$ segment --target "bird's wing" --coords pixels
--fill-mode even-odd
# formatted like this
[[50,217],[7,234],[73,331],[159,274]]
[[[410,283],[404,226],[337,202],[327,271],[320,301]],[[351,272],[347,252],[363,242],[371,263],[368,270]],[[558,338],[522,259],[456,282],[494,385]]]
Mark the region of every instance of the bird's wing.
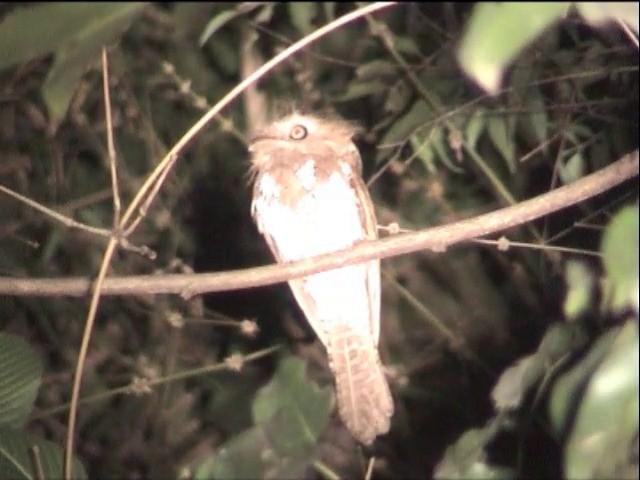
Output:
[[[381,296],[380,273],[380,260],[373,260],[367,263],[367,288],[370,300],[370,326],[375,345],[378,345],[380,330],[380,312]],[[360,210],[368,241],[378,239],[377,228],[377,221],[375,215],[375,210],[369,193],[363,181],[360,177],[353,177],[352,180],[359,202],[362,207]]]

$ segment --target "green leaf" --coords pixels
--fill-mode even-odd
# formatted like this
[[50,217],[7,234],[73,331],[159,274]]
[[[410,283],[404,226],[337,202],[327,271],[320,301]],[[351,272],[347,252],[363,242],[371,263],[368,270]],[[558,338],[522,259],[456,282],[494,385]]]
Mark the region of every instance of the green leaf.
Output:
[[[425,139],[421,134],[417,133],[410,136],[410,142],[415,155],[421,160],[426,169],[430,174],[434,174],[437,172],[437,168],[435,164],[435,160],[434,149],[429,144],[429,138]],[[429,137],[436,133],[435,129],[430,132]],[[441,130],[439,129],[441,136]]]
[[56,18],[61,23],[70,22],[67,26],[73,34],[60,44],[56,50],[55,60],[43,87],[43,95],[51,116],[55,119],[59,119],[65,114],[72,96],[81,77],[88,68],[99,60],[102,48],[109,46],[114,42],[125,32],[136,17],[142,13],[145,3],[119,4],[99,4],[90,4],[92,8],[83,19],[81,26],[74,23],[75,19]]
[[94,32],[102,30],[108,25],[114,25],[138,13],[146,5],[142,3],[121,4],[117,3],[47,3],[14,10],[4,20],[0,26],[0,69],[57,51],[60,48],[68,48],[72,43],[81,46],[94,37]]
[[628,307],[634,308],[637,313],[639,309],[639,254],[638,250],[639,240],[639,206],[630,206],[623,209],[612,219],[605,232],[601,249],[605,269],[607,276],[605,286],[612,311],[618,311]]
[[566,297],[563,305],[565,317],[570,320],[574,319],[587,310],[592,304],[596,280],[590,269],[582,262],[568,260],[566,267],[565,277],[568,289]]
[[487,128],[489,135],[494,145],[506,162],[511,173],[515,173],[517,168],[515,156],[515,144],[512,132],[508,128],[506,119],[502,117],[493,117],[488,119]]
[[559,173],[559,177],[564,184],[569,184],[578,180],[584,176],[585,172],[585,164],[583,156],[581,152],[576,152],[565,162],[560,164]]
[[[405,141],[414,131],[418,126],[426,124],[432,118],[433,110],[423,101],[417,101],[407,113],[395,121],[385,134],[381,140],[380,145],[384,146],[396,143],[400,141]],[[378,160],[388,153],[382,150],[378,152],[376,159]]]
[[[273,17],[274,13],[274,9],[277,4],[274,2],[261,2],[263,6],[253,18],[253,21],[257,24],[265,24],[269,22]],[[242,2],[241,7],[247,4],[247,8],[252,8],[250,7],[259,3],[257,2]]]
[[441,127],[436,126],[430,130],[426,136],[423,133],[423,129],[418,130],[410,137],[410,141],[415,153],[421,160],[427,170],[431,173],[435,173],[437,170],[435,163],[435,158],[439,159],[442,164],[454,173],[462,173],[465,171],[452,161],[453,155],[445,139],[445,133]]
[[590,23],[597,26],[610,22],[621,20],[630,26],[637,34],[639,27],[639,2],[577,2],[575,5],[581,15]]
[[301,34],[305,35],[311,33],[315,28],[313,25],[313,20],[317,13],[317,4],[312,2],[288,2],[289,13],[292,23]]
[[[64,452],[62,448],[54,443],[28,434],[20,430],[0,424],[0,478],[7,479],[37,479],[36,470],[30,455],[30,450],[37,449],[37,456],[40,461],[42,478],[48,479],[63,478],[63,458]],[[86,479],[87,475],[81,463],[74,457],[73,464],[73,479]]]
[[64,228],[61,226],[56,226],[51,229],[43,243],[38,260],[40,265],[46,265],[50,263],[52,259],[66,239],[69,233],[68,229]]
[[218,30],[235,18],[244,14],[236,9],[230,9],[228,10],[224,10],[219,13],[208,22],[199,38],[198,44],[202,47]]
[[485,119],[486,111],[482,108],[477,108],[471,116],[467,124],[465,131],[465,136],[467,144],[472,150],[475,150],[477,142],[480,136],[486,127],[486,123]]
[[497,410],[510,410],[519,407],[526,395],[535,387],[556,367],[557,363],[583,346],[589,340],[581,324],[557,323],[550,326],[543,337],[537,350],[534,354],[524,356],[503,372],[492,392],[492,399]]
[[212,388],[212,395],[207,407],[207,416],[216,419],[216,425],[224,431],[232,432],[252,426],[251,411],[251,403],[255,394],[255,387],[260,381],[256,372],[248,368],[243,368],[243,375],[238,375],[232,372],[221,373],[211,380]]
[[583,140],[592,138],[596,135],[592,129],[585,125],[575,123],[577,124],[568,124],[566,130],[566,135],[568,140],[570,140],[573,145],[579,145]]
[[576,405],[580,403],[582,393],[584,387],[595,370],[607,353],[619,329],[615,329],[602,335],[581,360],[555,382],[550,396],[549,407],[551,422],[558,435],[562,435],[567,427],[572,424],[572,416]]
[[331,21],[335,19],[335,16],[336,2],[322,2],[322,4],[325,16],[326,16],[327,20]]
[[342,95],[333,99],[336,101],[349,101],[355,99],[377,94],[388,90],[388,85],[384,82],[377,80],[360,81],[356,80],[351,82],[350,83],[346,92]]
[[503,372],[492,392],[492,399],[497,410],[509,410],[514,409],[520,406],[525,396],[534,385],[539,382],[545,372],[545,367],[539,354],[534,354],[523,357],[510,367]]
[[267,447],[263,433],[258,429],[252,428],[228,441],[218,448],[216,455],[209,457],[196,468],[194,477],[198,480],[213,479],[252,478],[261,478],[262,471],[261,453],[266,451]]
[[484,88],[492,94],[498,91],[504,71],[520,51],[552,24],[566,15],[571,4],[567,2],[551,3],[524,3],[505,2],[501,3],[483,3],[477,4],[469,21],[458,52],[458,58],[463,69]]
[[531,131],[537,142],[537,143],[542,144],[546,142],[549,122],[544,99],[537,89],[531,89],[527,97],[526,106],[531,112],[530,114],[521,116],[521,122],[524,123],[524,127]]
[[432,174],[437,172],[435,161],[437,157],[442,164],[454,173],[462,173],[465,171],[453,162],[453,154],[450,154],[450,150],[446,142],[444,130],[440,127],[436,127],[431,129],[427,135],[424,135],[422,130],[417,130],[415,134],[411,135],[410,140],[414,153],[422,162],[427,170]]
[[236,436],[219,448],[217,454],[204,461],[196,470],[195,479],[215,479],[220,480],[224,479],[253,478],[275,479],[282,478],[301,478],[309,462],[298,459],[283,458],[273,451],[267,438],[261,428],[254,427]]
[[418,58],[422,58],[422,53],[416,43],[414,39],[404,36],[396,35],[394,38],[394,45],[398,52],[406,56]]
[[23,426],[31,412],[41,382],[42,372],[42,366],[40,360],[31,346],[24,340],[17,336],[0,333],[0,424],[7,426],[18,428]]
[[554,324],[548,328],[537,350],[542,356],[546,365],[550,366],[565,356],[583,348],[588,343],[588,335],[586,327],[581,324],[577,324],[562,322]]
[[577,413],[572,433],[566,446],[565,459],[565,473],[568,478],[621,478],[634,470],[637,476],[637,463],[633,464],[634,449],[633,441],[638,432],[639,410],[638,392],[639,386],[639,351],[637,319],[628,321],[618,333],[597,370],[590,381]]
[[[450,131],[445,140],[445,132],[442,132],[441,140],[433,142],[433,147],[439,158],[441,163],[451,171],[455,173],[464,173],[464,170],[455,163],[458,160],[454,158],[457,154],[453,144],[457,143],[460,150],[463,147],[459,141],[455,142],[452,140],[453,136],[452,132]],[[455,134],[459,136],[460,132],[456,129]],[[462,161],[462,155],[458,161]]]
[[[60,48],[68,48],[72,44],[81,45],[92,38],[95,32],[103,30],[107,25],[113,25],[130,18],[141,10],[146,4],[140,3],[123,4],[122,3],[51,3],[16,9],[7,16],[0,27],[0,69],[54,52]],[[28,41],[24,38],[28,33]]]
[[298,439],[315,442],[326,426],[334,407],[333,396],[331,387],[321,388],[307,379],[305,371],[307,365],[301,359],[294,357],[289,357],[282,360],[271,382],[262,389],[257,395],[253,405],[253,413],[255,424],[263,425],[272,420],[277,413],[284,413],[289,426],[285,427]]
[[[135,18],[141,13],[146,3],[50,3],[16,10],[9,15],[0,27],[0,68],[27,61],[46,54],[55,53],[55,61],[43,87],[43,95],[53,119],[58,119],[63,116],[82,74],[94,63],[98,61],[101,48],[110,45],[123,34]],[[24,39],[28,33],[28,42]]]
[[391,119],[400,112],[404,111],[411,100],[412,102],[412,91],[408,84],[403,80],[397,80],[390,88],[385,81],[385,92],[387,95],[383,108],[385,113],[390,114],[389,117]]
[[374,60],[358,67],[355,72],[357,79],[364,80],[377,79],[380,77],[392,77],[397,75],[398,68],[392,62],[385,60]]
[[208,22],[199,38],[198,43],[201,48],[220,28],[221,28],[234,19],[238,17],[246,14],[257,8],[264,6],[265,2],[244,2],[231,9],[223,10],[216,15]]
[[320,388],[305,377],[305,362],[295,357],[289,357],[282,359],[272,380],[258,392],[253,403],[253,414],[255,426],[236,436],[221,446],[216,455],[203,462],[196,470],[196,478],[300,478],[316,456],[317,441],[327,424],[334,407],[333,395],[330,387]]
[[500,421],[492,421],[486,427],[479,429],[473,429],[466,432],[453,444],[447,448],[443,457],[436,467],[434,473],[434,478],[439,479],[471,478],[480,479],[510,479],[515,478],[515,472],[509,468],[492,465],[488,461],[485,448],[494,438],[500,427]]

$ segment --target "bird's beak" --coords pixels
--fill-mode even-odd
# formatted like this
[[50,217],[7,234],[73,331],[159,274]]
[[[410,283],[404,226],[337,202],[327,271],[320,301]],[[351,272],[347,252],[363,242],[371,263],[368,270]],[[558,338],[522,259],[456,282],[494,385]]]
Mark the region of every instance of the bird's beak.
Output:
[[249,146],[260,141],[265,140],[274,139],[278,138],[276,129],[272,126],[269,126],[259,129],[250,136],[249,141]]
[[248,151],[253,153],[255,145],[261,141],[269,139],[269,137],[267,137],[258,133],[251,136],[248,141]]
[[254,134],[249,137],[248,144],[248,149],[251,153],[254,149],[253,147],[260,142],[269,140],[273,141],[281,138],[278,129],[272,126],[267,126],[267,127],[257,130]]

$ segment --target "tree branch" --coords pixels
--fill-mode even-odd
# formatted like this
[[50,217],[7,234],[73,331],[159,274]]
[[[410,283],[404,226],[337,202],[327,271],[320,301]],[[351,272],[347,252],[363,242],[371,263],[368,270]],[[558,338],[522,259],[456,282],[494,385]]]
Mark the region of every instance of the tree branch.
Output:
[[[235,290],[264,286],[281,282],[334,268],[377,258],[386,258],[423,250],[441,252],[456,244],[514,227],[544,216],[597,195],[637,175],[639,171],[638,149],[603,169],[575,182],[534,198],[493,212],[450,224],[392,236],[374,241],[364,242],[346,250],[291,263],[216,273],[129,276],[125,277],[107,277],[101,288],[102,295],[179,294],[185,297],[206,293]],[[21,279],[0,277],[0,295],[21,296],[85,296],[90,292],[91,280],[80,278]]]

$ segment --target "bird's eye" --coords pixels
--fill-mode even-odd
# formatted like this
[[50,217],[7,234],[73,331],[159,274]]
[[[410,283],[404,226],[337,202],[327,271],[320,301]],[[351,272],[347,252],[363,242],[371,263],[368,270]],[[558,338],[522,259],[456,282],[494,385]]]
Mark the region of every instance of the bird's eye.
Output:
[[289,134],[290,139],[295,140],[301,140],[307,137],[308,133],[307,129],[302,125],[297,125],[293,126]]

